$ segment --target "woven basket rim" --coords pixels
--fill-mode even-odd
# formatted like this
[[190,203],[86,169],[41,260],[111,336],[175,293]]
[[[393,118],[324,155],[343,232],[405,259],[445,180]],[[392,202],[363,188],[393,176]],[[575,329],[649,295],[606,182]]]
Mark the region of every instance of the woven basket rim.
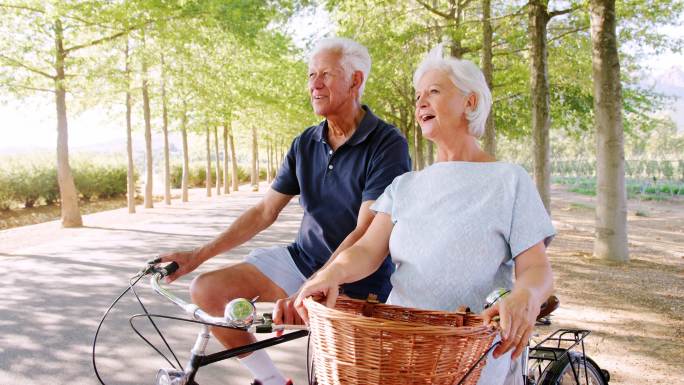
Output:
[[[313,313],[324,317],[328,319],[344,321],[361,325],[365,328],[385,331],[402,334],[414,334],[418,333],[426,335],[459,336],[467,336],[480,335],[481,338],[488,338],[491,334],[496,332],[496,327],[484,325],[480,326],[444,326],[424,324],[423,323],[391,320],[382,319],[353,314],[329,307],[315,301],[310,296],[303,301],[309,313]],[[407,312],[413,310],[438,314],[458,314],[465,315],[468,313],[451,312],[415,309],[406,307]],[[338,300],[354,302],[366,302],[361,300],[343,298]],[[392,305],[378,304],[384,306],[390,306],[394,308],[403,308],[401,307]]]

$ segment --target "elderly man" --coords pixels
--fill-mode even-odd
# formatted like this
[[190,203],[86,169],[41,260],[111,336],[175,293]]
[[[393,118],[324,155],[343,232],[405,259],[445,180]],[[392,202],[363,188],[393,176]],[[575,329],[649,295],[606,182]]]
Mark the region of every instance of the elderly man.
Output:
[[[311,55],[308,71],[308,85],[312,107],[316,114],[325,117],[325,121],[304,131],[294,140],[275,180],[260,202],[243,213],[216,239],[192,251],[171,253],[161,257],[164,262],[176,261],[180,267],[168,280],[173,280],[192,271],[205,261],[219,254],[224,253],[245,242],[274,223],[281,211],[294,196],[299,195],[304,214],[296,240],[285,248],[280,246],[253,250],[243,263],[204,273],[195,278],[190,288],[192,301],[211,314],[222,316],[226,302],[236,297],[257,298],[263,301],[277,301],[275,320],[288,323],[297,322],[291,303],[303,283],[330,260],[361,237],[375,216],[369,208],[396,176],[411,170],[407,142],[394,127],[376,117],[360,100],[370,69],[371,61],[367,49],[354,41],[342,38],[329,38],[319,42]],[[344,286],[345,295],[364,299],[370,293],[377,294],[384,302],[391,288],[389,277],[394,269],[388,257],[378,270],[365,279]],[[290,383],[275,367],[265,351],[260,350],[240,358],[256,379],[254,384],[281,385]],[[254,341],[253,336],[243,332],[215,328],[212,333],[227,348],[244,345]]]

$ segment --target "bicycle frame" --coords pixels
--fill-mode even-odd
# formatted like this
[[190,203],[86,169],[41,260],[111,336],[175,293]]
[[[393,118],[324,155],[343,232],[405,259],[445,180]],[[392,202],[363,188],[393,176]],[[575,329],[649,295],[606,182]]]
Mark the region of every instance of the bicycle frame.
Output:
[[[224,360],[307,336],[309,332],[305,326],[297,325],[273,325],[271,316],[268,312],[255,317],[249,325],[237,324],[223,317],[215,317],[205,312],[196,305],[183,300],[161,286],[160,281],[164,275],[159,273],[154,273],[149,282],[155,292],[177,305],[197,321],[202,322],[202,330],[198,333],[187,364],[184,370],[159,370],[175,380],[167,382],[174,385],[197,385],[194,380],[199,368]],[[590,330],[576,329],[558,329],[533,347],[527,346],[522,354],[522,375],[525,385],[533,385],[538,383],[529,381],[530,374],[535,370],[539,369],[537,380],[545,373],[552,364],[565,358],[576,347],[581,347],[581,354],[584,366],[584,380],[588,384],[587,363],[590,359],[585,354],[584,338],[590,334]],[[292,332],[239,347],[225,350],[210,354],[206,354],[207,343],[211,337],[210,327],[222,327],[254,333],[270,333],[280,330],[293,330]],[[572,371],[576,385],[580,383],[580,367],[571,364]],[[533,368],[528,368],[531,360],[537,363]],[[549,362],[542,367],[542,362]]]
[[[195,384],[194,379],[199,368],[224,360],[289,341],[307,336],[308,332],[305,326],[297,325],[273,325],[271,315],[266,313],[256,318],[252,324],[247,327],[237,326],[223,317],[215,317],[205,312],[196,305],[185,301],[162,287],[159,282],[163,276],[159,273],[154,273],[149,282],[155,292],[166,298],[183,309],[188,314],[196,320],[204,323],[191,351],[191,356],[183,372],[182,384]],[[210,331],[210,326],[225,327],[255,333],[270,333],[280,330],[294,330],[293,332],[236,348],[228,349],[208,355],[206,353],[206,347],[211,336]]]

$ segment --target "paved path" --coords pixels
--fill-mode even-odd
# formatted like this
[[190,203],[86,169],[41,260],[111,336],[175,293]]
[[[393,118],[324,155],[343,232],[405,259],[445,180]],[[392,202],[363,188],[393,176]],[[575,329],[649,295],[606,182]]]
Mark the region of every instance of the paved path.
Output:
[[[263,194],[247,192],[248,188],[243,186],[243,191],[213,198],[203,197],[204,190],[194,190],[189,204],[174,200],[170,207],[156,202],[156,208],[146,210],[138,206],[138,214],[130,215],[123,209],[84,216],[85,227],[77,229],[61,229],[58,222],[53,222],[0,231],[0,268],[4,273],[0,293],[0,385],[99,384],[93,373],[90,353],[93,335],[103,311],[126,286],[129,277],[144,265],[144,261],[161,252],[193,247],[210,239],[231,223],[242,210],[256,202]],[[128,317],[141,311],[132,296],[126,296],[104,325],[98,345],[98,368],[106,384],[152,384],[157,368],[169,366],[135,335],[128,324]],[[240,260],[254,247],[288,243],[294,238],[301,216],[301,209],[293,199],[273,226],[248,243],[201,266],[197,271],[204,271]],[[305,356],[307,340],[301,339],[268,349],[278,366],[298,384],[306,384]],[[205,368],[199,372],[198,381],[201,385],[224,384],[249,384],[251,380],[247,372],[232,359]],[[159,321],[184,365],[198,329],[198,326]],[[182,316],[175,306],[166,303],[149,289],[147,281],[142,281],[138,291],[151,312]],[[171,288],[187,298],[187,287],[194,273],[172,284]],[[152,329],[143,326],[144,334],[154,337]],[[219,350],[219,345],[212,341],[211,350]]]

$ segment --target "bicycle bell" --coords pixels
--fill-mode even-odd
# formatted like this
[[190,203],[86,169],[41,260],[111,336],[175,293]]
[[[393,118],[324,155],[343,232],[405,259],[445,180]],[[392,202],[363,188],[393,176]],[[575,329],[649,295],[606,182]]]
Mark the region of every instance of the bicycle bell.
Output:
[[486,303],[484,307],[486,309],[494,305],[497,301],[505,296],[510,293],[510,290],[503,288],[497,288],[492,291],[486,298]]
[[224,311],[224,317],[233,324],[240,327],[246,327],[252,324],[256,316],[256,309],[254,305],[250,300],[243,298],[236,298],[227,304]]

